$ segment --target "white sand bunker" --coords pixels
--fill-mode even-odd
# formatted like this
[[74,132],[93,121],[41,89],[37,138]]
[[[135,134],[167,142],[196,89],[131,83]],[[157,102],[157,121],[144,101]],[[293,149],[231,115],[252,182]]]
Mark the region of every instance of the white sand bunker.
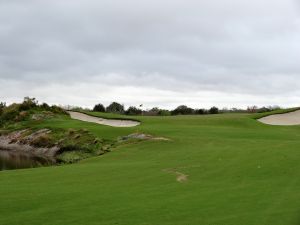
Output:
[[300,125],[300,110],[298,110],[293,112],[282,114],[277,114],[264,117],[258,120],[259,121],[266,124],[273,125]]
[[136,121],[130,120],[124,120],[110,119],[106,119],[92,116],[82,113],[70,111],[68,111],[72,119],[75,119],[87,122],[90,122],[105,125],[115,127],[132,127],[136,126],[140,124],[141,123]]

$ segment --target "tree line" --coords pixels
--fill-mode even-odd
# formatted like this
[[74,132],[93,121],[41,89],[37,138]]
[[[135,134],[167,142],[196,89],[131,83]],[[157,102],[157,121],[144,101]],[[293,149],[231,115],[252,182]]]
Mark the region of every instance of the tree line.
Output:
[[[220,109],[214,106],[208,109],[201,108],[197,109],[192,108],[185,105],[181,105],[172,110],[163,109],[156,107],[146,110],[141,109],[142,104],[140,107],[131,106],[125,109],[124,105],[117,102],[113,102],[106,107],[100,103],[96,104],[91,111],[98,112],[104,112],[121,114],[130,115],[138,115],[159,116],[182,115],[203,115],[208,114],[231,113],[259,113],[268,112],[280,109],[280,106],[272,106],[264,107],[250,106],[246,109],[242,109],[234,108],[228,109],[226,108]],[[38,108],[43,109],[49,111],[58,112],[62,112],[62,108],[69,110],[91,110],[89,109],[84,109],[80,107],[68,106],[65,107],[61,106],[50,106],[45,103],[39,104],[35,98],[25,97],[23,102],[20,104],[15,103],[9,106],[7,106],[5,102],[0,102],[0,120],[9,117],[15,117],[19,112],[24,111],[33,108]]]
[[116,113],[130,115],[159,115],[163,116],[172,115],[183,115],[204,114],[217,114],[219,113],[219,109],[217,107],[213,107],[208,110],[204,109],[195,109],[182,105],[179,106],[173,110],[159,109],[161,108],[155,107],[154,108],[147,110],[143,110],[139,108],[134,106],[130,106],[127,110],[125,110],[124,105],[121,104],[116,102],[112,102],[109,106],[105,107],[104,105],[100,103],[95,105],[93,109],[93,111],[98,112],[103,112]]
[[172,110],[162,109],[156,107],[147,110],[143,110],[139,107],[131,106],[126,110],[123,104],[116,102],[112,102],[109,106],[105,107],[104,105],[100,103],[95,105],[92,111],[99,112],[105,112],[122,114],[129,115],[141,115],[158,116],[181,115],[203,115],[208,114],[231,113],[259,113],[268,112],[280,109],[280,107],[278,106],[259,107],[255,106],[249,106],[246,110],[244,109],[233,108],[229,109],[226,108],[220,109],[218,107],[214,106],[208,109],[201,108],[197,109],[192,108],[185,105],[181,105]]

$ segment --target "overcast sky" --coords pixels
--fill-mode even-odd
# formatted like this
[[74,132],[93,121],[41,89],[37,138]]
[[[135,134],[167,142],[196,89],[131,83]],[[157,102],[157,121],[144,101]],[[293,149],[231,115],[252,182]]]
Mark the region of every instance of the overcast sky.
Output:
[[106,105],[113,101],[119,101],[127,106],[143,104],[146,109],[155,106],[170,108],[183,104],[196,108],[209,107],[215,105],[219,107],[245,107],[249,105],[267,105],[300,106],[300,5],[298,0],[102,0],[53,0],[49,1],[27,0],[0,0],[0,101],[12,102],[21,101],[24,96],[35,96],[40,102],[45,101],[51,104],[66,104],[90,107],[99,102]]

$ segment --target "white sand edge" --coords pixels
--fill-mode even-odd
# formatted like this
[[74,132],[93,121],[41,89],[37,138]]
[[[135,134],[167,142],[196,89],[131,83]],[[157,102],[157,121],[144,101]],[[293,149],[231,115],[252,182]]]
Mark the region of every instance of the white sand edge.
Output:
[[75,119],[87,122],[97,123],[98,124],[110,126],[115,127],[133,127],[141,124],[139,122],[131,120],[124,120],[110,119],[106,119],[98,117],[91,116],[83,113],[68,111],[72,119]]
[[257,120],[265,124],[272,125],[281,125],[285,126],[292,125],[300,125],[300,110],[297,110],[297,111],[281,114],[276,114],[264,117]]

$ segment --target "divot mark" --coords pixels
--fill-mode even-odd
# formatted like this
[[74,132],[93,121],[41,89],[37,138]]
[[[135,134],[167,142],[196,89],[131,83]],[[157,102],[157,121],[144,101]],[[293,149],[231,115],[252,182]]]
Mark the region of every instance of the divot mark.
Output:
[[178,171],[175,169],[164,169],[163,171],[167,173],[176,175],[176,181],[180,183],[184,183],[188,181],[188,176],[190,175],[187,175]]

